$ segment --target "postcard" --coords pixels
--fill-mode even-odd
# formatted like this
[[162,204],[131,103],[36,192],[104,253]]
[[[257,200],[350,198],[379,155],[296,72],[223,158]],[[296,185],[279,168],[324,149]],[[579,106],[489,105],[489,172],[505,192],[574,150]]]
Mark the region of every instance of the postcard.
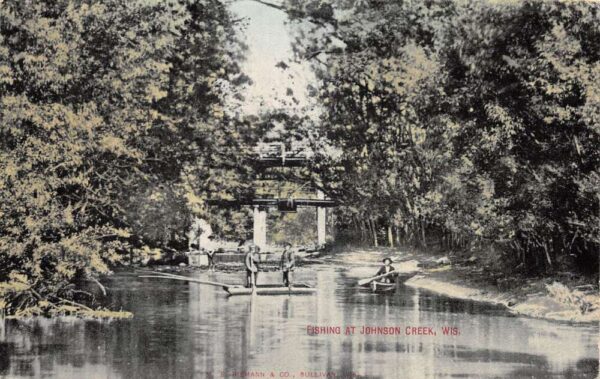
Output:
[[364,379],[449,378],[597,378],[599,373],[600,129],[600,3],[591,1],[535,0],[0,0],[0,378],[205,378]]

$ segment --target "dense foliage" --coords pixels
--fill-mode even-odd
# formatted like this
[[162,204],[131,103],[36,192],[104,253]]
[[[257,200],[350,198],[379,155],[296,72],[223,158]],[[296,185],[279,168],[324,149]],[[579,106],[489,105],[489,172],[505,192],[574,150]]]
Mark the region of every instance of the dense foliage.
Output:
[[549,1],[491,2],[339,0],[325,1],[287,1],[284,6],[292,17],[300,18],[296,47],[299,58],[311,61],[321,81],[320,97],[325,108],[314,144],[322,154],[316,166],[330,195],[342,199],[346,206],[339,211],[341,227],[361,230],[363,237],[378,245],[384,235],[390,244],[408,242],[424,245],[436,239],[445,248],[479,248],[496,244],[506,264],[529,271],[549,271],[574,265],[598,273],[600,176],[598,171],[600,138],[600,7],[597,3]]
[[[371,0],[289,0],[274,5],[300,20],[295,48],[299,58],[312,63],[321,85],[311,89],[324,107],[317,125],[310,116],[284,113],[265,114],[262,120],[238,117],[227,106],[227,98],[241,98],[238,88],[247,80],[238,67],[242,51],[226,7],[220,0],[128,1],[0,0],[0,307],[10,314],[60,314],[90,309],[79,304],[86,295],[73,283],[94,279],[114,266],[161,250],[187,247],[185,234],[194,216],[206,218],[221,237],[248,236],[248,210],[206,208],[205,199],[229,200],[252,197],[254,175],[248,159],[256,142],[272,139],[309,139],[317,152],[311,183],[345,204],[335,215],[344,236],[359,236],[371,242],[429,244],[437,239],[444,248],[476,248],[497,245],[504,263],[533,273],[575,266],[596,273],[600,238],[599,202],[600,48],[600,7],[596,3],[529,1],[500,3],[437,1],[410,2]],[[275,230],[274,240],[291,238],[284,226],[299,227],[297,220],[283,217]],[[295,182],[307,182],[307,170]],[[301,221],[311,217],[307,212],[296,217]]]
[[186,0],[150,3],[125,0],[84,1],[33,1],[7,0],[0,3],[0,299],[8,314],[61,313],[78,310],[76,302],[82,294],[72,284],[110,271],[111,266],[141,254],[153,252],[151,248],[184,245],[185,232],[192,215],[208,217],[203,200],[210,196],[232,197],[246,190],[242,184],[245,173],[236,164],[252,144],[247,123],[229,119],[224,112],[224,87],[230,96],[244,80],[237,66],[240,52],[227,9],[218,0]]

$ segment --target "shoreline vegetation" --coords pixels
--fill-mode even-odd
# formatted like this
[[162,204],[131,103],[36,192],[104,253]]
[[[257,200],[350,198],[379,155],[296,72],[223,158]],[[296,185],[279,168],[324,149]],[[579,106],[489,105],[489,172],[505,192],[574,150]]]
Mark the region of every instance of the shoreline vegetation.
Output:
[[[426,290],[456,299],[469,300],[504,306],[511,314],[554,321],[560,321],[578,323],[598,323],[600,319],[600,296],[597,290],[597,286],[591,285],[584,287],[593,289],[593,292],[576,289],[572,289],[553,278],[528,280],[526,289],[511,289],[501,290],[493,286],[487,286],[483,288],[476,283],[464,278],[461,273],[454,271],[451,266],[446,266],[438,270],[429,270],[410,279],[404,285]],[[438,273],[445,271],[442,275]]]
[[468,300],[503,306],[510,314],[555,321],[585,324],[600,322],[600,295],[598,291],[598,285],[593,278],[564,275],[529,277],[519,277],[507,275],[496,278],[484,269],[487,263],[464,252],[426,252],[409,249],[349,247],[345,254],[353,256],[361,256],[365,259],[384,256],[391,256],[401,261],[394,265],[399,272],[418,270],[418,274],[406,281],[403,285],[429,291],[455,299]]
[[[165,2],[3,0],[0,9],[0,306],[7,315],[37,315],[90,314],[94,300],[82,282],[102,288],[99,278],[120,267],[171,252],[189,251],[193,242],[188,234],[196,220],[205,220],[219,240],[251,240],[253,208],[242,205],[249,199],[277,198],[289,183],[320,193],[340,204],[331,213],[337,241],[357,245],[413,246],[424,251],[447,251],[450,264],[424,261],[424,277],[413,282],[439,290],[452,273],[481,293],[462,291],[465,296],[494,299],[490,285],[501,293],[515,291],[509,307],[525,314],[567,319],[582,319],[547,302],[547,295],[588,315],[596,313],[598,302],[586,300],[598,289],[600,238],[600,127],[600,6],[595,2],[528,0],[509,2],[285,0],[272,5],[289,15],[291,50],[314,74],[305,108],[264,108],[257,115],[242,112],[249,78],[241,69],[248,46],[243,39],[243,23],[219,0],[176,0]],[[304,167],[284,167],[269,173],[257,159],[257,146],[273,142],[290,153],[294,143],[308,147],[310,157]],[[273,103],[298,103],[290,87],[285,98]],[[295,224],[298,235],[307,228],[310,216]],[[290,205],[297,190],[284,191]],[[274,65],[286,71],[291,66],[283,60]]]
[[[486,274],[482,275],[482,270],[474,258],[464,259],[465,252],[425,252],[412,249],[379,247],[338,246],[306,259],[299,258],[299,267],[306,267],[310,269],[310,265],[327,263],[336,264],[349,269],[358,264],[372,264],[375,270],[382,256],[390,256],[399,262],[393,264],[399,272],[417,272],[415,276],[404,282],[405,286],[425,290],[455,299],[480,302],[504,307],[510,314],[553,321],[581,324],[596,323],[600,321],[600,295],[598,291],[598,285],[589,278],[574,278],[570,276],[548,276],[535,278],[513,277],[510,284],[505,283],[507,278],[494,281]],[[135,316],[129,311],[115,311],[104,308],[93,309],[85,305],[65,300],[58,306],[51,303],[44,304],[50,310],[44,310],[39,308],[25,309],[15,314],[3,317],[7,319],[28,319],[32,317],[73,317],[85,319],[127,319]],[[132,272],[145,267],[143,273],[158,272],[202,272],[206,268],[189,266],[184,264],[172,265],[166,259],[163,264],[146,265],[142,264],[121,268]],[[242,263],[219,263],[215,270],[229,272],[243,272]],[[278,271],[278,266],[272,262],[263,264],[265,271]]]
[[[513,315],[523,316],[548,320],[566,322],[586,324],[592,323],[597,324],[600,320],[600,312],[599,308],[600,298],[598,294],[583,294],[584,301],[591,304],[596,304],[588,311],[582,313],[580,303],[576,300],[570,300],[570,298],[576,299],[582,296],[562,284],[556,285],[558,291],[523,294],[520,290],[518,296],[516,292],[508,290],[504,292],[492,289],[483,290],[473,286],[466,282],[456,283],[456,279],[442,278],[426,274],[413,277],[403,284],[407,286],[426,290],[456,299],[468,300],[503,306]],[[520,296],[526,296],[521,300],[514,300]]]

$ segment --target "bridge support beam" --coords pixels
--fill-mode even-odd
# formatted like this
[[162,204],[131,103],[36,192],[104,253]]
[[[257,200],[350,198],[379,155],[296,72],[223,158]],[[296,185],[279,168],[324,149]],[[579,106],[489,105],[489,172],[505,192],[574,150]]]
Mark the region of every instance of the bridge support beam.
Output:
[[[320,246],[325,244],[326,240],[326,208],[322,207],[317,207],[317,244]],[[318,199],[324,200],[325,196],[323,192],[319,190],[317,193]]]
[[255,204],[253,215],[253,240],[254,244],[262,249],[266,246],[267,242],[266,236],[267,228],[267,213],[266,208],[256,205]]

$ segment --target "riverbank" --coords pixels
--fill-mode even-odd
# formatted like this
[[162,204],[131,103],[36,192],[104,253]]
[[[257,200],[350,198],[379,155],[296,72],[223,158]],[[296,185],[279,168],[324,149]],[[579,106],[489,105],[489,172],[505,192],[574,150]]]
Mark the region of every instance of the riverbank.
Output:
[[[547,289],[543,291],[537,290],[549,286],[556,286],[556,284],[547,285],[545,280],[531,280],[524,289],[501,291],[491,286],[483,288],[474,287],[470,281],[462,279],[451,266],[446,266],[450,268],[442,274],[428,270],[406,281],[405,285],[430,291],[454,298],[477,301],[506,306],[512,314],[558,321],[581,323],[591,323],[600,321],[600,300],[598,294],[583,294],[584,301],[592,304],[592,308],[582,312],[581,305],[574,301],[570,302],[562,299]],[[559,284],[565,288],[569,288],[563,284]]]
[[[600,297],[597,284],[589,283],[589,279],[563,274],[546,277],[530,278],[514,275],[501,275],[488,265],[482,257],[466,255],[462,252],[440,254],[413,251],[405,249],[345,247],[335,249],[315,257],[298,257],[298,265],[331,264],[348,267],[359,277],[367,277],[377,269],[384,257],[391,257],[397,270],[407,272],[418,271],[417,275],[407,281],[405,285],[458,299],[469,300],[505,306],[511,314],[556,321],[580,323],[600,322]],[[216,270],[223,272],[234,272],[243,270],[243,263],[229,261],[216,263]],[[278,260],[266,261],[261,264],[261,271],[277,271],[279,267]],[[196,270],[191,267],[157,266],[158,271],[183,271]]]
[[388,256],[394,260],[396,269],[400,271],[408,271],[419,270],[418,274],[406,282],[405,285],[430,291],[453,298],[483,302],[505,306],[512,314],[557,321],[580,323],[600,322],[600,298],[597,285],[592,283],[583,284],[585,280],[571,276],[558,275],[549,277],[532,278],[512,277],[508,278],[494,277],[487,272],[485,265],[475,257],[466,258],[460,253],[439,255],[408,251],[401,249],[379,248],[345,248],[322,256],[319,260],[332,263],[369,265],[378,266],[383,257]]

